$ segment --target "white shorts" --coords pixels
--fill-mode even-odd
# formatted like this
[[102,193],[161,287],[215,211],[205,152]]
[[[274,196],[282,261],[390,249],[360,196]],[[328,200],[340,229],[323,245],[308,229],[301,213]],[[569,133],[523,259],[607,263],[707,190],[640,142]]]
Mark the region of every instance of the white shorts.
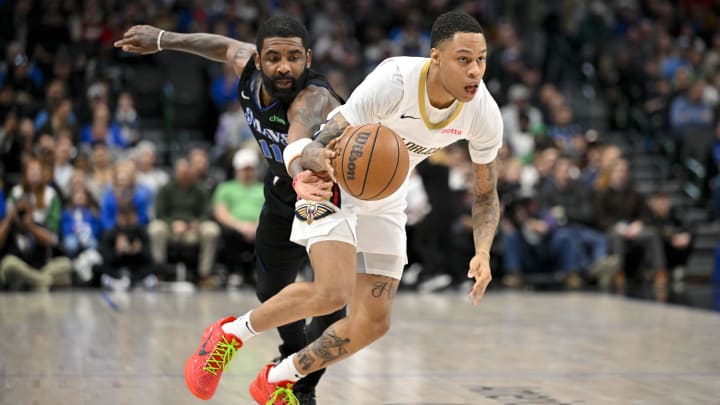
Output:
[[347,243],[356,247],[357,255],[357,272],[361,273],[381,275],[397,279],[401,278],[404,266],[407,262],[406,253],[406,238],[404,226],[399,226],[396,220],[390,221],[386,220],[378,213],[358,215],[354,206],[344,195],[342,209],[328,201],[318,202],[310,202],[306,200],[299,200],[296,204],[296,208],[290,240],[298,244],[305,246],[308,252],[313,244],[323,241],[338,241]]

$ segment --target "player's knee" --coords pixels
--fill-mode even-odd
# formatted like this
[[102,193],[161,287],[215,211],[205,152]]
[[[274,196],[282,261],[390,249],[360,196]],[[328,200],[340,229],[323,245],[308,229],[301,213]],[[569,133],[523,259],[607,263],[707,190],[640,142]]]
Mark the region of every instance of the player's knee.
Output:
[[318,314],[321,315],[329,314],[339,310],[349,304],[351,297],[351,290],[346,288],[316,288],[315,298],[316,304],[318,308]]
[[385,335],[389,331],[391,324],[391,320],[390,316],[383,316],[383,314],[377,314],[377,316],[363,316],[361,322],[364,324],[359,328],[371,337],[372,341],[378,339]]

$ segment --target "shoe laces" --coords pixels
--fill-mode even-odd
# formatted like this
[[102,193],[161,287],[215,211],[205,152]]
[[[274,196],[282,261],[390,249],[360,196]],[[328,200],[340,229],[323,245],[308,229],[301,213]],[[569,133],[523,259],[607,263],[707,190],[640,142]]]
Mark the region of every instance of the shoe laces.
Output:
[[287,384],[287,386],[282,386],[278,385],[266,404],[267,405],[274,405],[278,399],[282,400],[281,404],[292,405],[300,405],[299,401],[295,395],[292,389],[293,384]]
[[234,338],[228,341],[226,336],[223,336],[221,341],[218,342],[215,348],[209,357],[203,370],[213,375],[217,376],[218,372],[223,372],[227,365],[232,359],[237,350],[236,347],[237,342]]

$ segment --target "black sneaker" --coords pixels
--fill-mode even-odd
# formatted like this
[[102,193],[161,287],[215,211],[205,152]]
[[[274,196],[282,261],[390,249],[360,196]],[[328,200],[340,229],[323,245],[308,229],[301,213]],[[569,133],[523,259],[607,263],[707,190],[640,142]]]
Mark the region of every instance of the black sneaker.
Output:
[[295,395],[298,400],[300,405],[317,405],[315,391],[313,390],[314,391],[304,392],[294,392]]

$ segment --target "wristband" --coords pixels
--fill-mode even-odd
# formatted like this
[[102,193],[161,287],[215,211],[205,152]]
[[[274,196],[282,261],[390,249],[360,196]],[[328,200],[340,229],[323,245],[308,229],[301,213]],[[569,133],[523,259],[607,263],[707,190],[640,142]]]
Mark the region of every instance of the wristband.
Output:
[[158,51],[162,51],[161,45],[161,41],[162,35],[166,32],[165,30],[161,30],[158,35],[157,40],[157,49]]
[[283,158],[285,165],[286,169],[290,174],[290,166],[293,160],[297,158],[301,155],[304,148],[309,144],[313,142],[310,138],[303,138],[290,143],[286,146],[283,152]]

